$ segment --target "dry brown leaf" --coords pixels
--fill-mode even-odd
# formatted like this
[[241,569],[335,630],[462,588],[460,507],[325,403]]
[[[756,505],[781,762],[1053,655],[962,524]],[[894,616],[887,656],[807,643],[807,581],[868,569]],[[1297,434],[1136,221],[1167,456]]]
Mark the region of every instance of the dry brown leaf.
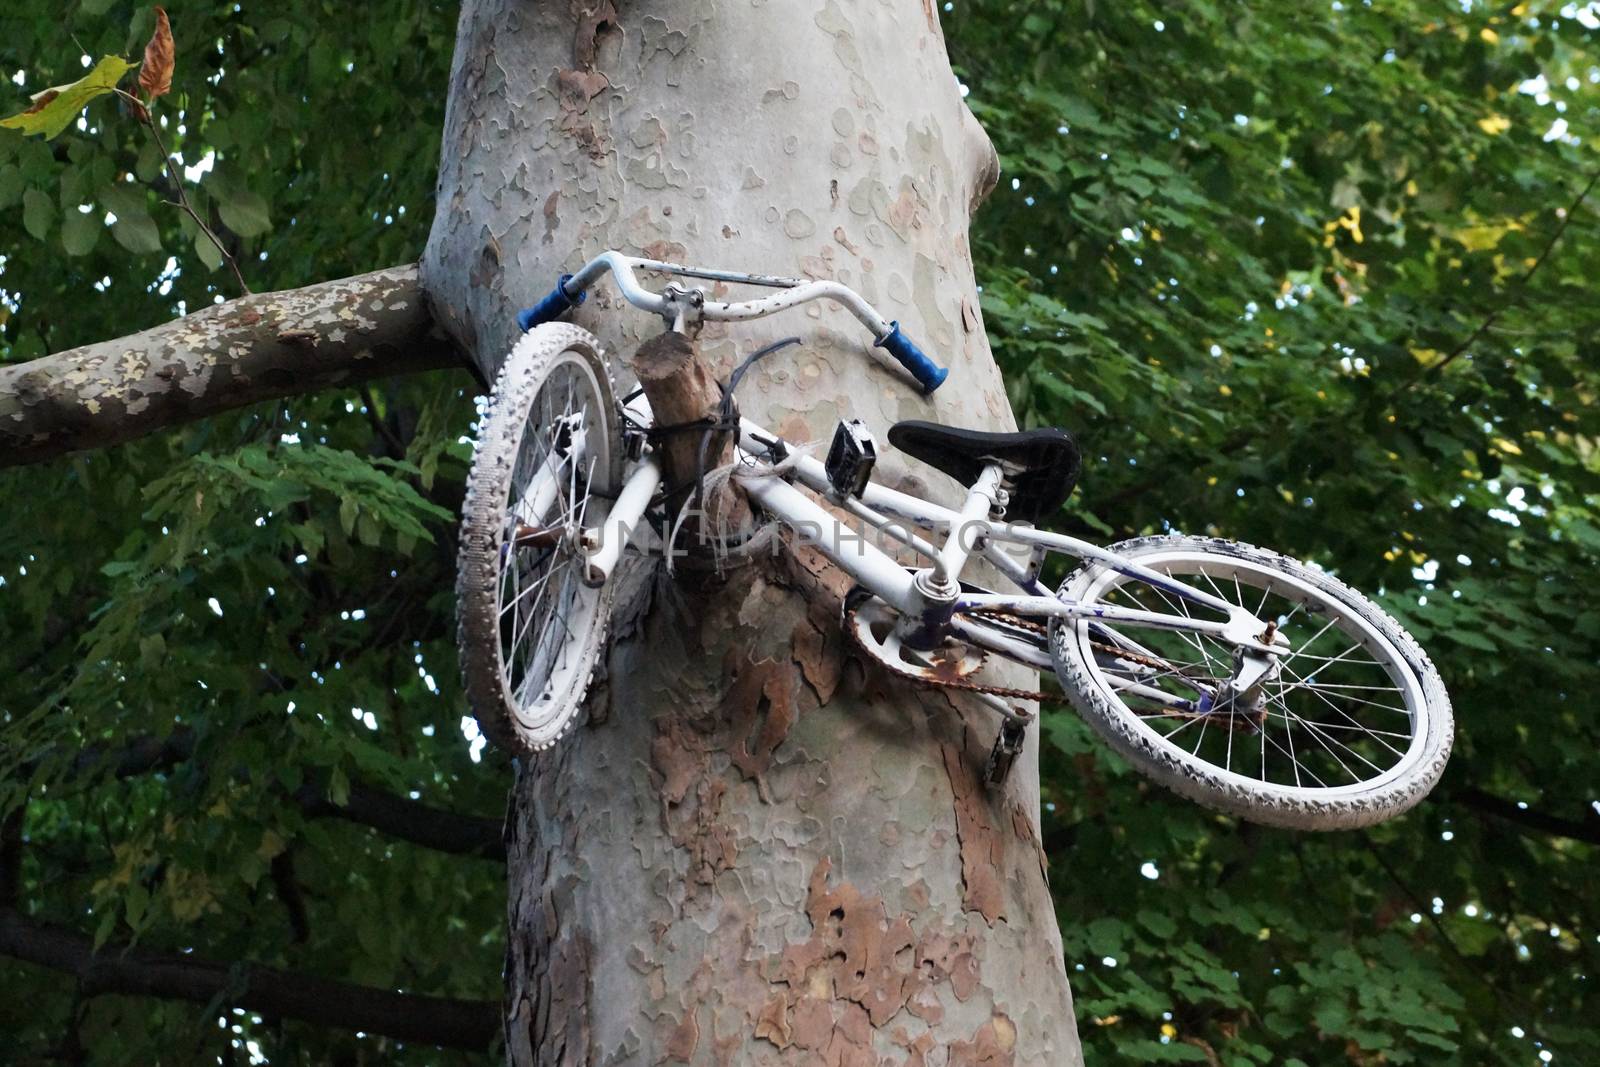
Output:
[[60,95],[60,91],[56,89],[47,89],[33,96],[31,106],[21,114],[34,114],[40,112]]
[[153,100],[169,92],[175,63],[175,49],[168,16],[162,6],[154,8],[156,16],[156,27],[146,48],[138,80],[148,99]]

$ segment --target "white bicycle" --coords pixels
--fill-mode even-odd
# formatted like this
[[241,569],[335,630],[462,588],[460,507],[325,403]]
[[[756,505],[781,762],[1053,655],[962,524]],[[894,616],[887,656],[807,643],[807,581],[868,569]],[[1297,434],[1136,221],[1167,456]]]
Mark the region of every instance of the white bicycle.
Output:
[[[1239,542],[1178,535],[1143,537],[1106,548],[1032,526],[1058,511],[1076,484],[1081,457],[1073,437],[1059,428],[993,434],[910,420],[889,429],[888,443],[969,487],[957,510],[871,482],[876,445],[859,421],[840,423],[824,463],[747,420],[738,421],[734,480],[761,515],[808,539],[858,583],[845,601],[842,624],[863,654],[913,683],[971,691],[1000,715],[987,777],[1000,782],[1020,749],[1038,693],[986,685],[980,672],[990,654],[1053,673],[1078,713],[1135,768],[1187,798],[1258,822],[1307,829],[1359,828],[1396,815],[1417,804],[1441,776],[1452,744],[1452,714],[1441,678],[1417,643],[1377,605],[1315,566]],[[820,298],[842,304],[931,393],[947,374],[854,292],[839,284],[706,270],[605,252],[518,319],[527,332],[504,363],[481,427],[466,498],[459,562],[460,653],[469,700],[486,734],[518,753],[547,748],[571,726],[604,646],[611,574],[662,498],[662,472],[642,397],[619,404],[595,337],[557,319],[608,272],[627,301],[681,331],[697,320],[753,320]],[[778,290],[746,302],[714,302],[700,288],[645,289],[635,277],[639,270]],[[1039,580],[1052,551],[1084,561],[1055,591]],[[1001,591],[972,584],[977,560]]]

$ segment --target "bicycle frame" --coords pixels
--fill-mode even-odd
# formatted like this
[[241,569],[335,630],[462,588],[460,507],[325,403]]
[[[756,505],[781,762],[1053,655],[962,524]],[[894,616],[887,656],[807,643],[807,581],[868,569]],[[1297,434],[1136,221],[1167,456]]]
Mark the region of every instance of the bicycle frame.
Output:
[[[1093,618],[1214,634],[1236,644],[1271,653],[1275,647],[1256,640],[1267,624],[1223,599],[1128,560],[1091,542],[1039,529],[995,522],[989,518],[1003,470],[991,464],[969,491],[963,509],[954,510],[870,482],[860,499],[840,500],[832,490],[821,462],[803,454],[794,464],[795,480],[931,561],[950,581],[958,581],[970,557],[978,555],[1023,593],[959,593],[953,606],[955,614],[992,609],[1024,617]],[[862,585],[904,614],[927,610],[913,591],[914,573],[781,477],[764,474],[739,478],[740,486],[771,516],[799,532]],[[1226,622],[1104,605],[1085,606],[1062,600],[1000,547],[1006,544],[1056,551],[1098,563],[1228,617]],[[751,459],[768,452],[779,439],[744,419],[739,449]],[[913,534],[910,526],[946,533],[941,546]]]
[[[793,448],[749,420],[742,420],[738,455],[753,468],[750,475],[735,474],[739,484],[763,511],[804,538],[860,584],[903,614],[937,630],[949,624],[951,615],[990,610],[1025,617],[1085,618],[1212,634],[1246,650],[1275,654],[1275,646],[1260,640],[1268,624],[1241,608],[1200,589],[1139,565],[1093,543],[1066,535],[994,521],[990,517],[1002,476],[1001,467],[992,464],[973,485],[961,510],[952,509],[870,482],[860,498],[838,498],[821,462],[806,454],[792,456],[791,479],[928,560],[941,578],[957,582],[973,557],[983,559],[1017,588],[1018,594],[960,592],[953,604],[931,605],[916,590],[916,573],[783,476],[771,473],[762,457]],[[1226,621],[1099,604],[1085,605],[1060,599],[1039,581],[1035,573],[1002,549],[1006,544],[1059,552],[1094,561],[1225,617]],[[603,527],[584,531],[590,583],[607,581],[624,548],[635,536],[662,476],[658,460],[647,454],[625,482]],[[944,534],[943,544],[936,544],[915,533],[916,528]],[[1021,657],[1037,666],[1048,667],[1048,658],[1029,653]],[[635,405],[632,415],[647,419],[644,409]]]

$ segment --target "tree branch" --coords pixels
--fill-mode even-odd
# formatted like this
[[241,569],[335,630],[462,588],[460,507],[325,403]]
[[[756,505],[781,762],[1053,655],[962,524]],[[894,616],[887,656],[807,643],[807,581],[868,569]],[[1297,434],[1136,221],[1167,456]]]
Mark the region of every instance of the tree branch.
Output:
[[110,945],[95,953],[90,939],[55,926],[30,920],[12,908],[0,908],[0,954],[75,976],[85,997],[108,994],[146,996],[206,1003],[220,997],[228,1005],[270,1016],[289,1018],[338,1029],[367,1032],[400,1040],[474,1051],[489,1049],[501,1024],[497,1003],[392,992],[246,963],[230,966],[183,954],[161,954]]
[[334,804],[320,784],[307,783],[295,795],[295,800],[308,817],[335,817],[374,829],[386,835],[441,852],[505,861],[501,824],[497,820],[451,812],[355,783],[351,784],[346,804]]
[[47,460],[72,451],[114,445],[184,422],[261,401],[403,373],[467,366],[434,323],[414,264],[292,290],[250,296],[205,309],[137,334],[86,346],[28,362],[0,366],[0,468]]
[[[324,781],[304,783],[291,798],[308,818],[333,817],[375,829],[382,833],[423,847],[452,854],[504,861],[505,853],[500,820],[447,811],[353,781],[345,805],[335,804],[327,795]],[[73,761],[71,773],[81,775],[93,772],[98,766],[109,765],[115,777],[122,778],[169,770],[193,757],[196,741],[193,729],[180,726],[164,737],[147,736],[134,739],[119,750],[109,751],[97,746],[84,749]],[[25,765],[17,772],[24,777],[32,773],[32,765]]]
[[20,804],[14,809],[0,818],[0,907],[13,907],[20,899],[22,849],[22,833],[27,804]]
[[1563,837],[1600,846],[1600,818],[1591,818],[1581,821],[1547,814],[1528,808],[1518,807],[1516,803],[1476,788],[1467,788],[1452,792],[1451,798],[1465,806],[1511,823],[1522,829]]
[[120,749],[109,751],[105,746],[95,745],[83,749],[72,762],[73,774],[80,775],[90,773],[103,764],[111,763],[115,778],[127,778],[149,773],[168,770],[192,757],[195,746],[195,736],[192,728],[179,726],[165,736],[147,735],[136,738]]
[[[1524,287],[1540,269],[1562,238],[1578,210],[1600,179],[1600,169],[1591,176],[1563,215],[1559,224],[1540,253],[1517,281],[1518,288]],[[1511,305],[1508,301],[1490,312],[1474,331],[1441,359],[1423,368],[1420,374],[1405,387],[1411,388],[1425,379],[1434,377],[1467,351],[1495,324],[1499,317]]]

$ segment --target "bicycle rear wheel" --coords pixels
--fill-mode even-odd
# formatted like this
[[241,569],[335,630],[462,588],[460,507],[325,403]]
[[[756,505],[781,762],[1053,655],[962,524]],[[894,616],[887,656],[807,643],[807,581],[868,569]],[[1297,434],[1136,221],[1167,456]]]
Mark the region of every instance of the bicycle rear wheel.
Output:
[[[1060,681],[1083,718],[1140,771],[1191,800],[1259,822],[1302,829],[1355,828],[1394,817],[1418,803],[1441,777],[1453,740],[1449,701],[1437,672],[1413,639],[1377,605],[1329,575],[1272,552],[1218,539],[1163,535],[1113,545],[1115,553],[1273,622],[1289,643],[1276,676],[1263,683],[1259,705],[1239,706],[1220,691],[1234,672],[1233,648],[1218,636],[1119,620],[1061,619],[1051,622],[1050,647]],[[1087,606],[1108,605],[1222,621],[1222,615],[1150,582],[1094,563],[1068,577],[1060,596]]]
[[609,611],[609,591],[585,585],[580,530],[601,526],[621,474],[615,400],[597,339],[573,325],[558,323],[540,326],[520,339],[501,369],[483,420],[468,482],[458,560],[458,643],[468,703],[487,737],[516,753],[549,748],[573,723],[601,652]]

